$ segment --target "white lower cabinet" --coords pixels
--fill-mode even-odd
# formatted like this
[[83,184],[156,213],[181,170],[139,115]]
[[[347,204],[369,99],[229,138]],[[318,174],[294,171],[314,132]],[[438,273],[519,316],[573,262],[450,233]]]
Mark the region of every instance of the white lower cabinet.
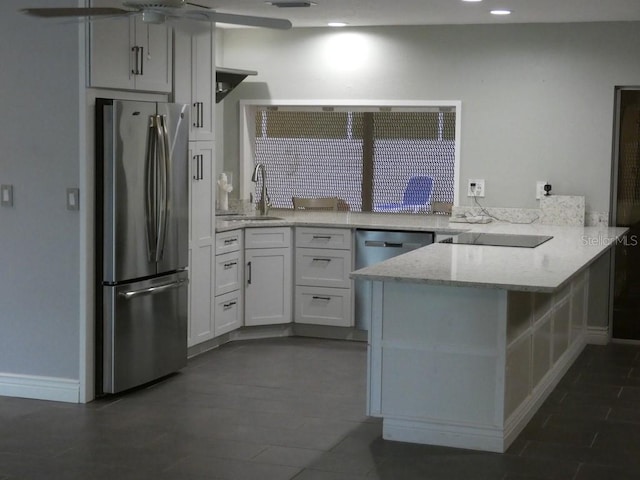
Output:
[[296,231],[295,300],[295,322],[299,323],[346,327],[353,326],[353,307],[351,281],[348,275],[353,268],[351,230],[347,229],[307,227],[297,227]]
[[214,267],[214,250],[212,245],[204,245],[191,247],[189,258],[189,309],[188,342],[189,347],[193,346],[213,338],[213,320],[214,316],[213,293],[214,278],[215,274]]
[[217,296],[234,291],[239,290],[243,284],[242,278],[243,269],[242,252],[237,251],[223,254],[216,255],[216,278],[215,295]]
[[218,336],[235,330],[243,326],[243,294],[242,290],[243,282],[243,231],[241,229],[216,234],[216,262],[215,291],[214,336]]
[[215,297],[215,337],[230,332],[239,328],[243,325],[243,311],[242,290],[238,290]]
[[246,228],[245,233],[245,304],[245,326],[252,326],[290,323],[292,319],[292,274],[291,231],[290,227],[267,227],[265,228]]
[[351,314],[352,310],[351,289],[335,288],[329,288],[302,286],[296,286],[295,295],[295,321],[299,323],[323,325],[338,326],[342,327],[351,325]]

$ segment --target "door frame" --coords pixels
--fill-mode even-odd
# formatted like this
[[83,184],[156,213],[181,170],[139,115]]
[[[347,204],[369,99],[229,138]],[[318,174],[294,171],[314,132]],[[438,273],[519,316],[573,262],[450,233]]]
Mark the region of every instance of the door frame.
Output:
[[[622,92],[627,91],[640,91],[640,86],[616,86],[614,92],[613,126],[612,145],[611,174],[610,195],[609,226],[616,226],[617,222],[617,214],[618,174],[620,147],[621,123],[621,102]],[[628,339],[615,339],[613,336],[613,325],[615,282],[616,248],[612,248],[610,258],[609,304],[609,319],[608,324],[609,338],[618,342],[631,343],[640,343],[640,340],[637,341]]]

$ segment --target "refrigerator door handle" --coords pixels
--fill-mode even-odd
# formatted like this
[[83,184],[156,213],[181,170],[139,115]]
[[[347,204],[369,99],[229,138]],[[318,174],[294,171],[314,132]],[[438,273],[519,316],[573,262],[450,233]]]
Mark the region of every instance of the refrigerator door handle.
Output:
[[166,124],[166,116],[162,115],[157,115],[157,140],[159,144],[158,155],[157,160],[159,164],[158,173],[158,190],[159,194],[157,198],[160,203],[158,210],[157,238],[156,251],[156,263],[162,259],[164,250],[168,218],[169,190],[170,181],[168,132]]
[[118,293],[118,295],[126,299],[129,299],[145,295],[151,295],[161,293],[171,289],[179,288],[188,283],[188,279],[183,279],[171,283],[147,288],[139,290]]
[[157,256],[157,231],[158,227],[157,222],[157,207],[156,194],[157,184],[156,180],[157,170],[157,164],[156,160],[157,152],[157,119],[155,115],[149,116],[149,129],[147,137],[147,143],[145,163],[145,209],[148,252],[148,260],[153,263]]

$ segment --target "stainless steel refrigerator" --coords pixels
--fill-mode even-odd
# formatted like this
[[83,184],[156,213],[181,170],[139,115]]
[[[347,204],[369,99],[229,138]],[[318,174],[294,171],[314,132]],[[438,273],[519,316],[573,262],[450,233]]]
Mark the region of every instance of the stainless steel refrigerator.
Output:
[[185,366],[187,359],[188,267],[188,105],[150,102],[97,99],[96,106],[96,319],[96,394],[121,392],[167,375]]

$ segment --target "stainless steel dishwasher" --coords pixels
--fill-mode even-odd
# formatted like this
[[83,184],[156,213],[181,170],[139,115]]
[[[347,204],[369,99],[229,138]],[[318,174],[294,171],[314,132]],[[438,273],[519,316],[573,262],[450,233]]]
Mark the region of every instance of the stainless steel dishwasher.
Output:
[[[358,269],[375,264],[410,251],[433,243],[434,236],[432,232],[377,230],[356,230],[355,268]],[[355,328],[368,331],[371,314],[371,293],[370,282],[365,280],[356,280],[354,284],[355,290]]]

